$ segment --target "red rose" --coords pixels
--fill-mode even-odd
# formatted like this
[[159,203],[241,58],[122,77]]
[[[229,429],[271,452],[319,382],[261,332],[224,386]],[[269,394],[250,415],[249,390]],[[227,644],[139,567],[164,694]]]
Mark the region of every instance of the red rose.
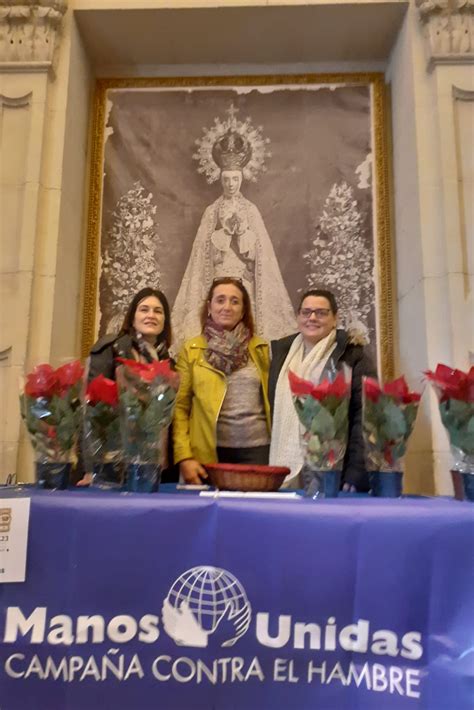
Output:
[[118,404],[118,391],[116,382],[105,377],[101,374],[90,382],[87,388],[86,397],[87,402],[93,405],[102,402],[113,407]]
[[61,394],[69,389],[82,379],[84,372],[84,368],[79,360],[76,360],[63,365],[56,370],[56,376]]
[[117,361],[121,363],[130,371],[137,375],[143,381],[149,383],[153,381],[156,377],[161,376],[168,380],[172,380],[175,378],[175,374],[171,369],[169,360],[158,361],[158,360],[151,363],[141,363],[131,359],[117,358]]
[[383,390],[384,394],[391,396],[398,401],[407,404],[421,400],[421,393],[415,392],[410,392],[404,376],[401,377],[391,382],[385,384]]
[[468,373],[452,368],[439,363],[434,373],[429,370],[425,372],[426,377],[432,382],[442,402],[450,399],[456,399],[467,402],[474,402],[474,367],[471,367]]
[[367,399],[375,403],[379,400],[382,391],[378,383],[375,379],[368,377],[364,377],[363,380],[364,393]]
[[339,372],[334,382],[329,384],[328,394],[339,398],[345,397],[347,395],[349,388],[349,384],[346,380],[343,372]]
[[57,387],[57,374],[49,364],[41,364],[34,368],[34,369],[31,373],[27,375],[27,380],[25,386],[25,394],[33,398],[44,397],[52,397]]
[[294,396],[311,396],[320,402],[330,396],[341,398],[347,395],[349,386],[342,372],[338,373],[335,381],[331,383],[327,378],[321,384],[315,385],[309,381],[299,377],[289,370],[288,376],[290,383],[290,388]]
[[311,394],[314,386],[312,382],[303,379],[298,376],[289,370],[288,375],[290,387],[292,394],[296,396],[305,396]]
[[46,436],[51,439],[55,439],[56,437],[56,429],[54,426],[50,425],[47,427]]
[[329,394],[329,390],[330,384],[329,380],[325,379],[319,385],[313,386],[311,393],[310,393],[313,398],[319,401],[324,400]]

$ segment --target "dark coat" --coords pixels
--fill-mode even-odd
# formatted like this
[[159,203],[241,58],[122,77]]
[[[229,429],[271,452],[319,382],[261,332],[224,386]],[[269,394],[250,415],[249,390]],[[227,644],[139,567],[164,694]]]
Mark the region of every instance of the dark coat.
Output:
[[[344,363],[352,368],[352,387],[349,408],[349,425],[348,444],[343,466],[342,483],[347,482],[355,486],[358,491],[369,491],[369,480],[365,465],[364,448],[362,432],[362,376],[376,377],[376,368],[362,346],[358,344],[354,344],[346,331],[338,329],[336,335],[336,346],[326,364],[320,380],[326,378],[330,373],[341,369]],[[292,343],[298,334],[294,334],[271,342],[271,351],[272,357],[269,376],[269,398],[272,417],[273,415],[276,387],[279,375]]]
[[[127,334],[118,335],[109,335],[104,336],[97,341],[92,348],[90,354],[88,377],[89,382],[100,374],[107,378],[114,380],[116,379],[116,368],[120,363],[116,363],[116,358],[134,359],[132,348],[133,344],[131,336]],[[168,436],[168,449],[167,453],[169,463],[168,468],[163,471],[161,479],[163,483],[177,482],[179,478],[178,468],[172,464],[173,460],[172,443],[172,430],[170,425]],[[166,350],[161,359],[170,358],[171,368],[175,369],[175,363]]]
[[134,359],[132,348],[133,342],[131,336],[127,334],[118,335],[112,335],[108,334],[99,339],[93,346],[90,353],[90,357],[88,377],[88,382],[101,374],[105,377],[110,379],[115,380],[116,376],[116,369],[119,363],[116,362],[116,358]]

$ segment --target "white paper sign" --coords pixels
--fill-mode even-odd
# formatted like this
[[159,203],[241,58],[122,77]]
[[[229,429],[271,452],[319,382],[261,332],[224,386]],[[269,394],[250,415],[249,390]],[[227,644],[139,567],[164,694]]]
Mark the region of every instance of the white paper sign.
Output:
[[272,498],[282,500],[302,500],[303,498],[296,492],[265,492],[251,491],[247,492],[239,491],[224,491],[217,490],[215,491],[201,491],[198,495],[205,497],[212,497],[216,498],[221,497],[231,497],[260,498],[267,499]]
[[0,583],[7,582],[24,582],[26,574],[26,561],[30,506],[30,498],[17,499],[9,498],[0,498]]

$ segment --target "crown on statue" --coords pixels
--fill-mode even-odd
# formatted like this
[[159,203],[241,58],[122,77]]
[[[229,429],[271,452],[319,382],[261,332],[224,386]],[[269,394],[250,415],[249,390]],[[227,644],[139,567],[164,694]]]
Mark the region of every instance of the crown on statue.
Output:
[[249,142],[242,136],[230,128],[224,135],[214,143],[212,150],[212,156],[216,164],[223,170],[242,170],[250,160],[252,152]]
[[209,128],[203,128],[203,134],[201,138],[196,140],[197,150],[192,157],[199,162],[198,172],[204,174],[209,184],[218,180],[222,170],[241,170],[244,178],[255,182],[259,173],[266,171],[265,159],[272,156],[268,149],[269,139],[263,137],[263,126],[254,127],[249,116],[243,121],[238,120],[236,116],[238,110],[232,102],[226,112],[227,116],[223,120],[217,117],[214,120],[214,125]]

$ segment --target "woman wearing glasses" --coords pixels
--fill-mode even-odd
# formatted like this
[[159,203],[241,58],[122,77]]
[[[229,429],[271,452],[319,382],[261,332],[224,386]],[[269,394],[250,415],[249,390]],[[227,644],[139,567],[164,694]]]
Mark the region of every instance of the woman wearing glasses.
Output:
[[201,314],[202,333],[185,343],[178,357],[177,368],[181,376],[173,424],[175,462],[179,463],[181,475],[188,484],[199,484],[206,474],[203,464],[218,462],[268,464],[270,436],[270,418],[267,391],[269,363],[268,343],[255,335],[248,292],[239,280],[227,276],[213,281]]
[[361,425],[362,411],[362,375],[376,376],[375,368],[364,350],[361,340],[345,331],[337,328],[337,302],[332,292],[320,289],[305,291],[301,299],[297,317],[299,333],[271,342],[272,358],[269,379],[269,395],[273,422],[270,461],[271,465],[286,465],[292,469],[285,482],[288,487],[298,487],[305,481],[300,481],[300,473],[304,476],[304,451],[302,432],[292,400],[288,378],[289,369],[302,378],[318,383],[341,369],[344,363],[352,368],[352,388],[349,409],[349,437],[342,475],[342,483],[346,490],[369,490],[368,478],[365,468]]

